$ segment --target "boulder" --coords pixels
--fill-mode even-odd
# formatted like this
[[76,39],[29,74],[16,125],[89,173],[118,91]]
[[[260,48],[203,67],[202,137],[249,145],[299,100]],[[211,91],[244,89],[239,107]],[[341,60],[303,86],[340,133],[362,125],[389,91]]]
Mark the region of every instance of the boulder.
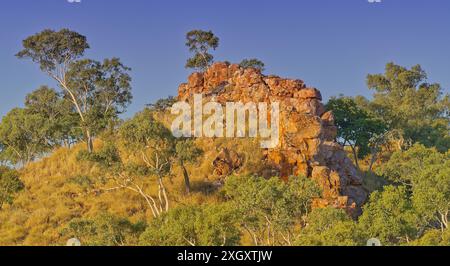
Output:
[[228,176],[238,169],[242,166],[242,160],[241,156],[234,151],[225,148],[221,150],[213,162],[214,170],[214,174],[218,175],[216,176],[224,177]]

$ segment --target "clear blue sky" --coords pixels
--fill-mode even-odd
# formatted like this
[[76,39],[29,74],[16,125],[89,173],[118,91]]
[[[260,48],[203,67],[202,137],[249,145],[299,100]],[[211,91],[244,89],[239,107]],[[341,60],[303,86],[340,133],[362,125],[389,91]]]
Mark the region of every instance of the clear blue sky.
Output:
[[217,60],[239,61],[244,58],[257,57],[267,64],[266,73],[302,79],[308,84],[319,88],[326,98],[337,94],[370,96],[365,84],[365,78],[368,73],[381,73],[387,62],[392,61],[405,66],[420,64],[429,72],[430,81],[441,83],[447,91],[450,87],[450,0],[384,0],[378,4],[371,4],[366,0],[225,0],[159,0],[83,0],[78,4],[62,0],[3,0],[0,9],[0,87],[2,94],[0,101],[0,116],[12,108],[21,105],[26,94],[44,84],[55,85],[32,62],[15,59],[14,54],[20,50],[23,38],[47,28],[58,29],[65,27],[75,30],[87,36],[91,46],[87,56],[97,59],[116,56],[132,68],[134,100],[129,109],[128,115],[142,109],[144,105],[162,97],[176,94],[178,84],[185,81],[190,71],[184,69],[185,60],[189,55],[184,44],[184,36],[187,31],[197,28],[214,31],[221,39],[221,45],[215,55]]

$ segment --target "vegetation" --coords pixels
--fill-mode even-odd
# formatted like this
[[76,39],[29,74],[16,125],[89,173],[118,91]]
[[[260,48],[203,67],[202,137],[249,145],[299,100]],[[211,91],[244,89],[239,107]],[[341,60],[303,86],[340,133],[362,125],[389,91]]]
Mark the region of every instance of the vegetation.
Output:
[[338,129],[338,141],[344,146],[350,146],[356,166],[359,168],[359,160],[371,154],[372,158],[371,163],[375,162],[377,154],[379,150],[379,145],[383,143],[387,130],[386,126],[381,119],[375,117],[359,106],[355,100],[349,97],[342,97],[338,98],[331,98],[326,106],[329,111],[333,111],[335,118],[335,122]]
[[265,69],[265,64],[261,61],[257,59],[253,58],[254,59],[246,59],[242,60],[239,66],[243,68],[254,68],[260,70],[262,73]]
[[[99,62],[82,57],[89,46],[84,36],[69,30],[46,30],[25,40],[18,58],[28,58],[40,65],[41,70],[57,81],[60,91],[44,86],[26,95],[24,107],[11,110],[0,122],[0,154],[4,167],[0,167],[0,245],[64,245],[69,238],[77,237],[85,245],[226,245],[366,245],[367,239],[376,237],[385,245],[450,245],[449,213],[450,205],[449,97],[439,85],[427,83],[425,73],[419,65],[409,69],[389,63],[384,74],[368,75],[368,87],[376,92],[371,100],[360,97],[335,97],[328,102],[327,109],[333,111],[338,129],[337,141],[346,146],[366,180],[378,185],[368,186],[371,194],[359,217],[352,219],[345,210],[334,208],[313,208],[314,202],[322,194],[314,180],[302,176],[292,177],[286,182],[278,178],[264,178],[260,176],[264,169],[263,160],[266,156],[255,139],[223,139],[217,138],[175,139],[169,130],[170,108],[175,98],[161,99],[125,121],[119,120],[118,115],[124,111],[131,100],[130,69],[115,58]],[[194,57],[188,60],[188,67],[203,70],[212,63],[213,58],[209,51],[218,47],[219,39],[211,32],[195,30],[187,33],[187,44]],[[213,170],[214,156],[222,149],[234,150],[242,156],[242,166],[228,177],[216,176]],[[260,60],[244,60],[240,67],[265,68]]]
[[0,170],[0,210],[4,203],[5,204],[12,204],[14,199],[15,194],[17,193],[24,188],[24,184],[20,181],[18,172],[5,167],[1,167]]
[[192,30],[186,34],[186,45],[193,54],[192,58],[189,58],[186,64],[186,68],[191,68],[200,70],[204,71],[207,67],[211,65],[214,57],[208,52],[212,49],[215,50],[219,45],[219,38],[215,36],[212,31]]
[[107,126],[110,121],[116,118],[118,114],[122,113],[131,100],[131,79],[127,72],[131,69],[123,65],[118,58],[106,59],[101,63],[90,59],[81,59],[85,51],[90,47],[85,36],[67,29],[56,32],[51,30],[45,30],[28,38],[22,42],[24,49],[17,54],[18,58],[30,59],[40,65],[41,70],[55,80],[64,93],[64,97],[70,101],[79,117],[78,125],[81,129],[89,151],[93,151],[93,137]]

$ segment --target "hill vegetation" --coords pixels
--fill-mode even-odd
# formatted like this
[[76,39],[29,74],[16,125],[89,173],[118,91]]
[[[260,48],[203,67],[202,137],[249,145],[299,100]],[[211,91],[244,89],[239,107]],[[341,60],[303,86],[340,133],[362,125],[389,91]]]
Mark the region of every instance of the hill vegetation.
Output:
[[[47,30],[25,39],[23,50],[18,53],[18,58],[29,58],[58,83],[58,90],[43,86],[25,97],[25,107],[12,109],[0,122],[0,157],[4,166],[0,167],[0,245],[65,245],[68,239],[75,237],[84,245],[122,246],[127,245],[350,245],[365,245],[368,239],[376,237],[385,245],[450,245],[450,230],[448,222],[450,206],[450,145],[449,126],[450,97],[439,84],[429,83],[426,73],[419,65],[409,69],[389,62],[383,74],[367,75],[368,88],[374,91],[373,98],[339,96],[329,100],[324,111],[332,111],[338,131],[335,140],[345,147],[363,179],[363,187],[370,195],[359,216],[352,216],[343,208],[315,206],[314,202],[327,192],[315,180],[305,175],[293,175],[287,180],[263,175],[267,155],[256,138],[174,138],[170,130],[172,118],[169,108],[176,98],[161,99],[125,121],[119,118],[131,101],[131,70],[114,57],[100,62],[82,57],[89,45],[85,36],[65,29],[60,31]],[[219,39],[211,32],[196,30],[187,34],[187,45],[194,56],[188,60],[187,67],[206,71],[214,61],[210,51],[219,47]],[[260,72],[265,64],[257,59],[245,59],[239,68]],[[225,175],[217,169],[217,164],[231,161]]]

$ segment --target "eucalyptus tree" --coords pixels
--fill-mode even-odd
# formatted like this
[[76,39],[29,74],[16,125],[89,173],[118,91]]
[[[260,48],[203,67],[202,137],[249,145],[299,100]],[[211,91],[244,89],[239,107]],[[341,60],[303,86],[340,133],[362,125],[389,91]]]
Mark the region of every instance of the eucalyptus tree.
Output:
[[186,68],[190,68],[197,69],[204,71],[213,61],[213,56],[210,52],[211,49],[215,50],[219,45],[219,38],[211,31],[196,30],[192,30],[186,34],[186,45],[189,49],[190,53],[191,52],[195,54],[190,58],[188,60],[186,64]]
[[67,99],[71,102],[79,116],[80,126],[89,151],[93,152],[93,139],[96,133],[105,127],[106,121],[116,118],[119,113],[123,112],[132,99],[131,92],[131,78],[128,73],[130,69],[122,64],[118,58],[106,59],[102,62],[83,58],[85,51],[90,48],[85,36],[68,29],[57,31],[47,29],[23,40],[23,49],[16,56],[20,58],[30,59],[39,65],[41,70],[55,80]]

